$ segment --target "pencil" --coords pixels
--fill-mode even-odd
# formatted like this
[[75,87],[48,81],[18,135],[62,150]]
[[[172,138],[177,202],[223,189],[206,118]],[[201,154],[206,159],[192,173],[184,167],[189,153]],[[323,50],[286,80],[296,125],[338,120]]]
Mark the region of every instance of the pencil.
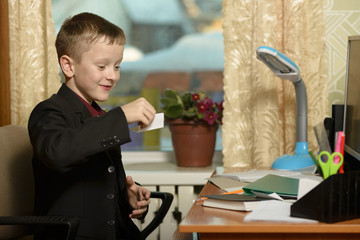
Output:
[[242,188],[241,189],[228,192],[222,193],[223,194],[237,194],[245,192],[244,191]]
[[309,154],[313,161],[316,166],[319,167],[319,166],[318,162],[312,152],[313,151],[309,151]]

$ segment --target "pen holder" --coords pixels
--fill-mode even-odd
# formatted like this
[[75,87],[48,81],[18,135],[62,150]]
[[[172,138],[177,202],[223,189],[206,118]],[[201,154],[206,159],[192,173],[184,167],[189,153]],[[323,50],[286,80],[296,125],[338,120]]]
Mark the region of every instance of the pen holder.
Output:
[[358,218],[360,217],[360,171],[354,171],[341,174],[333,175],[326,179],[296,202],[291,205],[291,216],[317,220],[321,222],[332,223]]

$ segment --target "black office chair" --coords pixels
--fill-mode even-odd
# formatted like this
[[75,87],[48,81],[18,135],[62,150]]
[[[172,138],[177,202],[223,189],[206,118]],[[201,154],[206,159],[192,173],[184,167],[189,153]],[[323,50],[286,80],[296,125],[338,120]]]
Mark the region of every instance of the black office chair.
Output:
[[[34,185],[32,171],[32,149],[26,128],[15,125],[0,126],[0,207],[0,240],[11,239],[32,239],[25,236],[31,236],[39,225],[53,229],[60,230],[65,239],[69,240],[73,239],[79,223],[79,219],[74,217],[58,216],[33,216],[34,198]],[[142,231],[144,236],[146,237],[159,226],[168,211],[173,200],[173,196],[171,193],[157,192],[151,192],[151,198],[157,198],[162,200],[160,207],[152,220],[146,228]]]

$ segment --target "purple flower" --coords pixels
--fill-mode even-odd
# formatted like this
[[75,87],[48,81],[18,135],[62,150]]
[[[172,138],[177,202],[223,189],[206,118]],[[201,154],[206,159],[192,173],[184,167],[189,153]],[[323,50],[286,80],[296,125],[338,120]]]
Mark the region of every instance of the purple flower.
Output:
[[208,106],[204,103],[206,102],[202,101],[198,104],[197,108],[200,113],[205,113],[208,108]]
[[209,108],[211,108],[213,106],[213,102],[212,99],[211,99],[207,97],[205,98],[204,98],[202,102]]
[[208,111],[203,119],[208,122],[209,125],[213,125],[216,120],[218,119],[218,115],[214,112],[210,111]]
[[192,98],[194,102],[198,102],[200,99],[200,95],[198,93],[194,93],[193,95],[192,93]]

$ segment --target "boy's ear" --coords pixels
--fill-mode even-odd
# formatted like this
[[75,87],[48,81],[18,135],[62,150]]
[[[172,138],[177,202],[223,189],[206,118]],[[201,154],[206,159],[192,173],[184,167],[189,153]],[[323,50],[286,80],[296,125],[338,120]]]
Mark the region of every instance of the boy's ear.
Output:
[[74,68],[73,61],[69,56],[65,55],[64,55],[60,57],[60,62],[59,60],[60,66],[64,74],[67,78],[69,78],[73,77],[74,73]]

